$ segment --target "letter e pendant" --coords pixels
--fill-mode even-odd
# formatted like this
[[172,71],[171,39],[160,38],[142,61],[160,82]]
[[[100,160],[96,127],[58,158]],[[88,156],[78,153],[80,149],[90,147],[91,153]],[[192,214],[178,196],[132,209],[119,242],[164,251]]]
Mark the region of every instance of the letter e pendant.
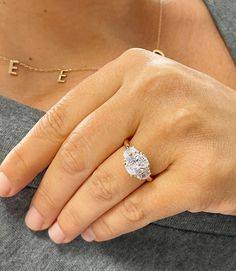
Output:
[[17,72],[13,70],[18,70],[17,64],[19,64],[19,61],[17,60],[10,60],[9,65],[8,73],[12,75],[17,75]]
[[58,78],[57,82],[62,83],[66,82],[65,81],[66,76],[67,78],[67,74],[65,74],[69,71],[67,70],[61,70]]

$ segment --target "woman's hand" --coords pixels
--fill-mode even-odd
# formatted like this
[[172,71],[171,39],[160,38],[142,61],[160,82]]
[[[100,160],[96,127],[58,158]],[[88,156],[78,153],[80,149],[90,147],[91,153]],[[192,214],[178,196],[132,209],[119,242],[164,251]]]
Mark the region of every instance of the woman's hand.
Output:
[[[49,228],[49,236],[57,243],[68,243],[87,229],[86,233],[93,233],[96,241],[109,240],[122,234],[136,230],[152,222],[184,211],[197,212],[201,211],[236,215],[236,92],[204,74],[176,62],[143,49],[135,48],[128,50],[116,59],[108,63],[97,72],[88,77],[66,95],[42,117],[23,139],[13,148],[1,164],[0,170],[8,176],[10,181],[9,188],[4,177],[1,186],[1,196],[13,196],[29,183],[40,171],[49,166],[33,198],[30,210],[26,217],[26,223],[32,230],[41,230]],[[130,137],[130,144],[146,154],[151,164],[151,171],[155,179],[151,182],[140,181],[128,174],[123,165],[123,140]]]

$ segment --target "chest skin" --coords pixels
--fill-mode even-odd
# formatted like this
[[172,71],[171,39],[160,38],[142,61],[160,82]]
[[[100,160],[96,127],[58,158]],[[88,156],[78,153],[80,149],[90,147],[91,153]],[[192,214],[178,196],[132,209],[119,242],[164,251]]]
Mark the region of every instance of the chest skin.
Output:
[[160,46],[167,56],[177,61],[210,75],[231,88],[236,89],[236,71],[234,62],[225,43],[214,22],[214,21],[203,0],[167,0],[163,2],[163,15]]
[[[164,52],[165,56],[209,75],[226,85],[236,90],[236,71],[234,62],[225,43],[214,22],[203,0],[163,0],[162,19],[160,42],[159,48]],[[65,84],[57,83],[55,78],[55,74],[41,73],[31,73],[21,70],[20,76],[10,76],[6,74],[6,65],[0,65],[0,94],[7,97],[32,107],[46,111],[52,106],[71,89],[94,72],[91,71],[72,73],[69,75]],[[140,47],[154,49],[152,45],[155,45],[158,31],[158,24],[153,27],[150,22],[147,22],[147,18],[151,18],[158,23],[158,17],[159,1],[153,0],[148,3],[149,9],[139,9],[139,15],[143,17],[143,22],[138,25],[137,31],[132,31],[132,42],[125,43],[123,39],[110,42],[115,46],[109,46],[107,52],[104,58],[107,62],[127,48],[134,47]],[[122,36],[125,30],[121,28]],[[130,22],[136,18],[129,18]],[[146,33],[141,36],[140,33]],[[110,35],[112,40],[113,35]]]

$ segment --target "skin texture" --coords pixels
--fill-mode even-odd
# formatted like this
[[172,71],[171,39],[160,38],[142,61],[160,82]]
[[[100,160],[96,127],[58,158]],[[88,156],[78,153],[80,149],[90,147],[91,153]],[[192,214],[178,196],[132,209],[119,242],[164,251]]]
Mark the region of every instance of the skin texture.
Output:
[[[10,178],[10,187],[1,192],[1,196],[13,196],[27,185],[44,167],[50,165],[32,201],[31,217],[26,215],[26,225],[34,230],[43,230],[53,226],[49,231],[50,238],[57,243],[69,242],[91,225],[97,241],[107,240],[142,227],[153,221],[187,210],[192,212],[203,211],[235,215],[235,159],[236,103],[235,99],[236,77],[235,67],[226,47],[201,1],[170,1],[164,1],[163,29],[160,47],[168,57],[160,57],[144,49],[126,49],[138,46],[153,49],[156,41],[156,29],[152,27],[158,6],[143,5],[147,1],[111,1],[97,5],[92,1],[69,1],[73,7],[45,0],[46,10],[40,0],[33,8],[29,1],[12,1],[1,5],[0,11],[5,23],[4,39],[0,41],[1,52],[5,55],[14,55],[26,62],[31,56],[33,66],[63,66],[64,62],[73,67],[85,62],[88,66],[103,66],[99,71],[90,75],[83,73],[71,75],[66,84],[55,84],[54,75],[33,74],[21,69],[21,76],[13,78],[5,75],[6,66],[0,65],[1,94],[48,112],[7,156],[2,163],[0,169]],[[126,137],[132,138],[131,143],[147,155],[151,163],[152,174],[157,178],[152,183],[143,183],[129,176],[122,165],[123,141]],[[28,51],[16,45],[23,43],[28,36],[33,37]],[[93,30],[102,17],[104,22],[99,29]],[[125,12],[124,3],[132,10],[132,14]],[[21,22],[29,27],[15,29]],[[64,16],[71,20],[55,20]],[[126,28],[121,22],[130,22]],[[9,16],[16,10],[16,17]],[[112,35],[115,26],[116,35]],[[141,37],[135,33],[144,33]],[[91,20],[87,19],[92,12]]]
[[[175,61],[154,54],[148,50],[135,48],[126,51],[119,57],[106,65],[73,89],[45,114],[14,149],[7,155],[0,168],[10,178],[11,188],[5,196],[13,196],[19,191],[41,170],[50,163],[49,167],[32,200],[31,209],[26,217],[26,223],[32,230],[43,230],[49,228],[49,235],[55,243],[68,243],[84,231],[92,233],[95,241],[109,240],[125,233],[141,228],[153,221],[185,211],[196,212],[200,211],[236,215],[236,201],[235,197],[236,185],[236,163],[235,159],[236,147],[236,92],[212,78]],[[122,163],[123,143],[124,138],[131,138],[131,144],[146,154],[150,160],[152,174],[155,178],[153,182],[138,181],[127,174]],[[83,103],[79,108],[77,103],[83,98]]]
[[[35,2],[24,0],[12,0],[10,1],[0,1],[1,32],[3,33],[0,37],[0,51],[2,55],[8,56],[38,67],[78,67],[85,66],[98,68],[117,57],[128,48],[139,47],[151,50],[156,49],[158,27],[159,1],[155,0],[99,0],[80,1],[76,0],[64,1],[48,0]],[[236,89],[236,72],[234,63],[202,0],[163,0],[163,15],[160,48],[168,57],[193,68],[208,74],[229,87]],[[11,76],[7,75],[8,63],[0,61],[0,95],[6,96],[25,104],[46,111],[57,102],[70,90],[93,72],[80,72],[70,73],[65,84],[56,83],[57,73],[36,73],[20,68],[20,76]]]

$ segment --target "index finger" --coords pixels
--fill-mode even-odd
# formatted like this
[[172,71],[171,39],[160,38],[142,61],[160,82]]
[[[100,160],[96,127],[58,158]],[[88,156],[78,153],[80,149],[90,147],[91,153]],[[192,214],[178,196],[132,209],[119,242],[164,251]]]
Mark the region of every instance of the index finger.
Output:
[[48,111],[33,127],[19,143],[10,151],[1,164],[0,169],[0,196],[7,197],[12,196],[32,181],[32,179],[50,163],[64,141],[79,122],[114,95],[120,87],[122,83],[122,74],[121,69],[117,68],[118,62],[116,59],[104,65],[101,69],[85,79],[79,84],[71,90],[54,105]]

